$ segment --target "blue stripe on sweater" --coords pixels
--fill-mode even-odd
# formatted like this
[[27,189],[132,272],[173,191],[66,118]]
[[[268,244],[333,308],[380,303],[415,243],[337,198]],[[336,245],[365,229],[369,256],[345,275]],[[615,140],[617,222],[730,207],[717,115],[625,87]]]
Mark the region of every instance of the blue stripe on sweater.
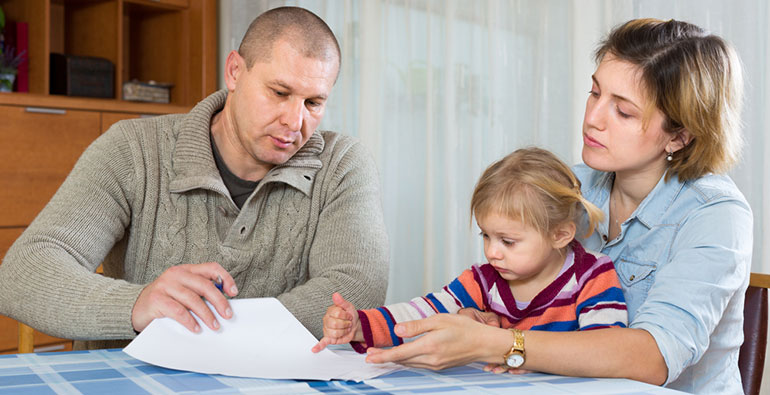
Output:
[[375,309],[381,313],[384,318],[389,329],[389,333],[391,337],[392,345],[396,346],[401,344],[401,338],[395,335],[394,328],[395,324],[390,315],[388,311],[383,307],[379,307]]
[[576,307],[576,311],[578,315],[582,312],[584,308],[594,306],[600,303],[605,302],[613,302],[625,305],[625,301],[621,289],[617,287],[613,287],[607,289],[607,290],[588,299],[583,302]]
[[599,323],[591,325],[581,328],[581,330],[589,330],[598,327],[603,327],[601,328],[608,327],[618,327],[625,328],[626,324],[623,323],[618,321],[619,322],[611,323]]
[[448,313],[448,312],[441,302],[440,303],[433,293],[430,293],[425,297],[430,300],[439,313]]
[[460,279],[456,279],[448,285],[448,289],[458,298],[463,307],[469,308],[467,307],[475,308],[481,310],[476,304],[466,290],[462,284],[459,280]]
[[571,320],[569,321],[561,321],[553,322],[541,325],[537,325],[530,328],[530,330],[539,330],[557,332],[561,332],[574,331],[579,329],[578,320]]

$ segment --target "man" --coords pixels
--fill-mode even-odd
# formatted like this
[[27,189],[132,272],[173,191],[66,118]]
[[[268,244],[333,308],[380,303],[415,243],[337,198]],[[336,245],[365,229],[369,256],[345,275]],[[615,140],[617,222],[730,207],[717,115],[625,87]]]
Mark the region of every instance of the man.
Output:
[[[225,320],[233,316],[223,292],[230,297],[277,297],[315,336],[322,337],[322,317],[336,290],[359,305],[371,307],[384,303],[388,272],[388,251],[375,166],[358,142],[334,133],[316,131],[340,66],[339,46],[331,30],[319,17],[302,8],[282,7],[264,13],[251,24],[238,51],[231,51],[225,64],[226,91],[217,92],[200,102],[190,113],[119,122],[88,148],[54,197],[9,251],[0,269],[0,312],[52,335],[77,339],[131,339],[155,318],[171,317],[192,331],[201,331],[190,312],[195,313],[208,328],[217,329],[220,324],[203,300],[208,300]],[[88,347],[115,347],[121,344],[101,342]],[[104,277],[93,272],[104,261]]]

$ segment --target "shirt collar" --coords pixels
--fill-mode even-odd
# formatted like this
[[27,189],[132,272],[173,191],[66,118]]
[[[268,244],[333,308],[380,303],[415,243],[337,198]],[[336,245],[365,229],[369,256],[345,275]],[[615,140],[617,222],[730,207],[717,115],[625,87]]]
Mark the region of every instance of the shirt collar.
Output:
[[[635,218],[641,223],[649,228],[661,223],[663,216],[684,187],[684,183],[679,182],[677,174],[672,174],[668,181],[665,180],[666,173],[664,173],[652,190],[632,213],[628,220]],[[601,174],[593,179],[591,185],[587,191],[586,198],[590,201],[594,202],[598,207],[605,207],[610,197],[611,190],[614,180],[615,174],[608,172],[600,172]]]
[[648,228],[650,228],[662,222],[662,218],[684,187],[684,183],[680,182],[676,173],[672,174],[667,182],[665,172],[661,177],[656,185],[635,210],[634,214],[638,220]]

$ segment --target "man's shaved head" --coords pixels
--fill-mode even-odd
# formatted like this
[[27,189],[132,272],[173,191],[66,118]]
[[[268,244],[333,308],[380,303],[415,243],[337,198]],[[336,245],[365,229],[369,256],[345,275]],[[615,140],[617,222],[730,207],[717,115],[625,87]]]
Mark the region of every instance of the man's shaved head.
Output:
[[284,40],[305,57],[324,60],[336,60],[338,68],[341,60],[339,45],[332,31],[324,21],[313,13],[305,9],[297,7],[278,7],[265,12],[256,18],[250,25],[241,43],[238,51],[245,60],[248,69],[256,62],[269,62],[274,43],[279,40]]

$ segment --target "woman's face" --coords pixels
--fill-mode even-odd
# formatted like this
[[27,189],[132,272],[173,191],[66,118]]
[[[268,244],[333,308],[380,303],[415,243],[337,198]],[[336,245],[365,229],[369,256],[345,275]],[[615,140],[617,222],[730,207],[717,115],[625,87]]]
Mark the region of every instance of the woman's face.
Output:
[[648,173],[659,178],[666,169],[666,147],[671,138],[662,128],[664,116],[657,107],[646,124],[643,118],[647,103],[638,68],[629,62],[619,60],[607,53],[592,77],[592,86],[587,100],[583,125],[583,142],[582,159],[589,166],[599,171],[615,172],[619,175],[636,175]]

